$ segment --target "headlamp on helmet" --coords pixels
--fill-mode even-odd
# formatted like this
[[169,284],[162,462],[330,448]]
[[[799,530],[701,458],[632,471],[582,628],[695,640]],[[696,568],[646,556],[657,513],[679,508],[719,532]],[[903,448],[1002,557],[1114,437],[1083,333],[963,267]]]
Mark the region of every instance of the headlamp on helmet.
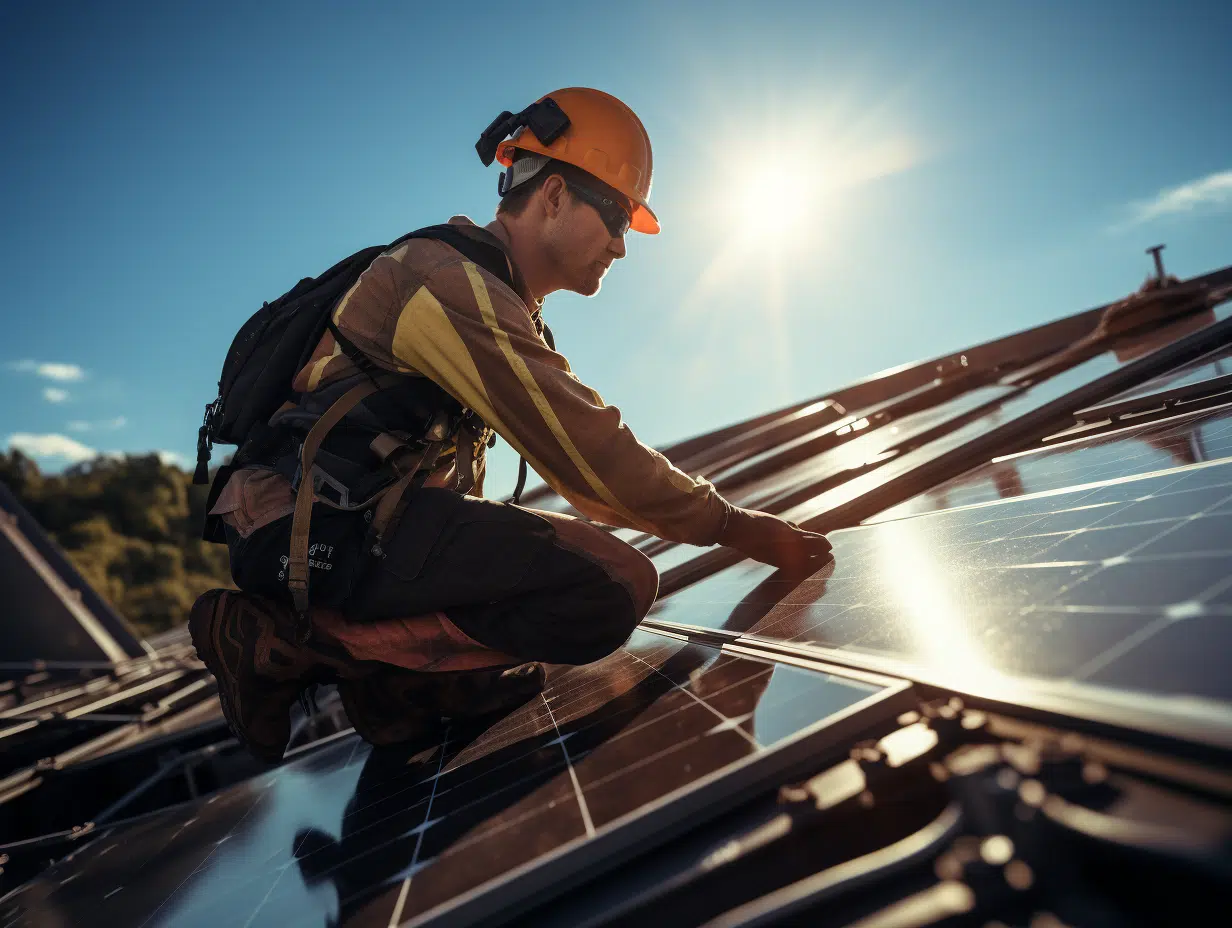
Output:
[[546,97],[529,106],[517,115],[505,110],[485,129],[475,146],[477,152],[485,167],[490,166],[495,159],[499,143],[524,127],[529,129],[544,147],[553,144],[571,124],[569,118],[553,99]]

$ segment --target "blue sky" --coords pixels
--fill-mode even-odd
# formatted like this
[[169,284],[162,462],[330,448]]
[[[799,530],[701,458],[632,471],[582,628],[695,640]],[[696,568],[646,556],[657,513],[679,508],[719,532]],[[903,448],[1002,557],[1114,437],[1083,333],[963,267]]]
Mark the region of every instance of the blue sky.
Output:
[[[462,212],[484,223],[494,212],[496,170],[484,170],[471,145],[490,119],[559,86],[592,85],[620,96],[640,114],[653,139],[656,163],[652,201],[665,227],[660,237],[633,236],[597,298],[550,297],[546,314],[577,373],[615,404],[642,439],[658,445],[811,396],[893,365],[951,350],[1116,298],[1139,284],[1151,265],[1142,249],[1162,240],[1170,270],[1184,276],[1232,263],[1232,70],[1226,50],[1232,5],[1131,3],[677,3],[523,3],[3,4],[0,13],[3,347],[0,351],[0,444],[35,449],[48,469],[93,450],[192,453],[196,428],[233,332],[255,307],[356,249]],[[493,492],[513,484],[508,452],[493,463]]]

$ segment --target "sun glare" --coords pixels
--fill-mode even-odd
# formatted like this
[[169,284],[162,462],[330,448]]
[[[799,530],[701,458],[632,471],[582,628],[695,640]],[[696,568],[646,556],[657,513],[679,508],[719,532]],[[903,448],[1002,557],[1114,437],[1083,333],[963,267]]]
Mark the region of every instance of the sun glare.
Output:
[[675,315],[712,332],[731,331],[730,324],[719,319],[716,308],[756,319],[761,335],[747,350],[757,352],[777,395],[785,402],[790,396],[794,330],[801,314],[816,311],[816,294],[801,300],[801,287],[815,285],[842,253],[844,227],[858,205],[858,188],[906,170],[919,161],[922,150],[890,105],[832,95],[822,100],[752,93],[716,96],[716,112],[709,118],[697,113],[697,150],[703,169],[696,172],[696,202],[682,214],[693,218],[696,246],[706,259],[679,304]]
[[739,166],[732,198],[732,223],[749,238],[777,246],[785,239],[795,237],[808,230],[809,226],[820,222],[819,210],[822,190],[818,169],[809,165],[806,158],[794,152],[773,152]]

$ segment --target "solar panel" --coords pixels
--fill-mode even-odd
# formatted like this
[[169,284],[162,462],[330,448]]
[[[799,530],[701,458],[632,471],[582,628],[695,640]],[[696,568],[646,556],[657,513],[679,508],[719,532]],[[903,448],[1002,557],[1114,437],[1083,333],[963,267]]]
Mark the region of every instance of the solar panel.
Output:
[[[987,408],[1016,392],[1011,387],[980,386],[931,407],[908,412],[884,422],[870,409],[852,414],[836,423],[832,422],[710,474],[725,497],[738,505],[771,511],[794,504],[793,497],[809,498],[828,486],[866,469],[877,467],[930,434],[954,426],[973,413]],[[648,535],[618,528],[614,533],[648,552],[661,572],[690,560],[707,549],[695,546],[663,543]],[[877,408],[889,408],[895,404],[885,402]],[[934,386],[930,392],[945,392]]]
[[[971,419],[918,447],[884,460],[875,467],[854,471],[829,483],[787,492],[772,509],[786,518],[825,532],[863,522],[923,490],[959,475],[974,460],[979,462],[1008,449],[1041,439],[1057,427],[1078,407],[1109,395],[1135,378],[1166,368],[1227,341],[1232,332],[1232,304],[1226,304],[1203,316],[1197,329],[1191,319],[1178,342],[1162,337],[1168,330],[1154,332],[1150,346],[1120,345],[1020,390],[989,413]],[[681,561],[662,572],[660,594],[669,595],[734,563],[730,552],[723,549],[700,550],[692,557],[671,556]]]
[[868,427],[868,419],[861,417],[853,422],[854,436],[838,446],[735,490],[731,497],[741,505],[761,509],[773,509],[795,494],[830,478],[888,461],[901,449],[910,448],[915,440],[926,433],[956,425],[966,414],[993,406],[997,401],[1008,398],[1014,392],[1008,387],[988,386],[973,390],[932,408],[913,413],[862,434],[854,426]]
[[[1056,399],[1078,385],[1115,369],[1117,362],[1111,352],[1092,359],[1037,386],[1011,394],[1006,402],[985,415],[959,425],[924,445],[899,456],[877,461],[872,453],[894,443],[889,441],[874,449],[864,442],[834,449],[774,476],[730,494],[728,498],[735,504],[779,512],[787,505],[787,518],[803,521],[836,506],[849,502],[922,464],[958,447],[1022,413]],[[704,553],[708,549],[685,545],[673,545],[651,556],[661,573],[685,564]],[[928,411],[932,420],[945,417],[945,404],[941,409]],[[877,465],[869,472],[862,472],[860,466],[871,458]],[[963,398],[959,398],[963,411],[972,408]],[[880,433],[871,433],[867,439],[877,439]]]
[[864,666],[881,668],[969,692],[1002,690],[1024,679],[1064,685],[1060,691],[1106,706],[1121,699],[1107,687],[1132,694],[1165,717],[1181,704],[1213,725],[1202,737],[1227,738],[1232,725],[1232,680],[1227,657],[1232,651],[1232,463],[1178,467],[1158,474],[879,523],[834,533],[835,565],[797,586],[764,566],[745,563],[691,586],[657,604],[651,620],[715,630],[726,636],[748,635],[807,648]]
[[779,780],[788,771],[819,762],[825,753],[909,707],[907,684],[854,673],[845,676],[728,654],[667,636],[638,631],[625,648],[596,665],[553,669],[546,693],[483,731],[449,730],[446,741],[419,751],[372,751],[352,736],[259,778],[149,821],[106,834],[8,899],[28,922],[131,924],[289,924],[326,919],[367,924],[471,924],[566,887],[584,869],[611,865]]
[[1223,407],[1055,444],[994,460],[883,512],[870,521],[880,521],[947,508],[957,507],[1151,472],[1180,465],[1232,456],[1232,407]]
[[[1140,343],[1129,340],[1027,386],[996,385],[976,387],[949,400],[856,435],[846,441],[776,470],[765,467],[776,455],[815,443],[814,432],[725,468],[727,481],[746,468],[759,472],[754,480],[737,486],[719,485],[726,498],[739,505],[778,513],[798,523],[817,519],[821,530],[865,521],[897,502],[894,488],[908,481],[923,485],[948,478],[961,466],[950,463],[970,443],[980,441],[989,446],[1023,438],[1008,433],[1022,430],[1017,420],[1027,417],[1042,422],[1051,417],[1061,422],[1082,400],[1062,406],[1071,393],[1085,389],[1088,396],[1106,396],[1113,389],[1109,381],[1130,363],[1148,364],[1175,350],[1177,339],[1185,340],[1185,349],[1194,352],[1197,338],[1206,344],[1229,335],[1220,325],[1232,318],[1232,302],[1154,332]],[[660,589],[670,593],[730,563],[719,550],[657,541],[649,536],[630,533],[626,538],[647,551],[664,577]],[[569,508],[557,498],[541,504],[549,508]],[[976,460],[989,451],[975,449]],[[1026,430],[1040,428],[1033,420]],[[875,424],[867,420],[861,428]]]
[[1195,386],[1232,375],[1232,345],[1224,345],[1184,365],[1116,395],[1109,400],[1107,404],[1119,404],[1126,401],[1150,397],[1162,392]]
[[1024,415],[1038,410],[1099,378],[1115,372],[1122,365],[1110,350],[1029,388],[1013,396],[987,415],[974,420],[926,445],[888,463],[872,473],[859,477],[803,503],[789,512],[789,518],[805,520],[851,502],[871,490],[961,447],[971,441]]

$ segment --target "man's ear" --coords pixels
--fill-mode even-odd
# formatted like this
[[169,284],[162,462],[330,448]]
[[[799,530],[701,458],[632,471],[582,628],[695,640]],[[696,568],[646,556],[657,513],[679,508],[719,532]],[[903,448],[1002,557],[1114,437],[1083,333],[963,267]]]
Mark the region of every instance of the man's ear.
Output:
[[564,180],[560,175],[554,174],[547,178],[542,185],[540,192],[543,199],[543,208],[548,218],[556,218],[564,208],[567,190]]

